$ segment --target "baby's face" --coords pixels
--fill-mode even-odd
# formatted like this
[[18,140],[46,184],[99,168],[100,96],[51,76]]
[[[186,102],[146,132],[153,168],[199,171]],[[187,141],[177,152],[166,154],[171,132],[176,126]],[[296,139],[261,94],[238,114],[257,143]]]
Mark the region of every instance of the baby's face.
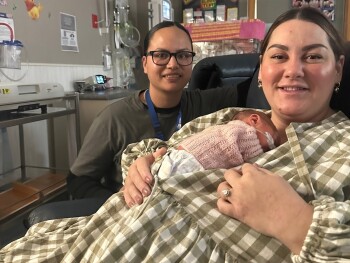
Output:
[[243,121],[257,130],[256,133],[260,143],[264,152],[268,151],[274,148],[279,145],[279,136],[278,132],[276,128],[270,119],[268,119],[264,116],[260,115],[263,113],[255,113],[255,112],[247,116],[240,118],[237,115],[238,119],[239,119]]

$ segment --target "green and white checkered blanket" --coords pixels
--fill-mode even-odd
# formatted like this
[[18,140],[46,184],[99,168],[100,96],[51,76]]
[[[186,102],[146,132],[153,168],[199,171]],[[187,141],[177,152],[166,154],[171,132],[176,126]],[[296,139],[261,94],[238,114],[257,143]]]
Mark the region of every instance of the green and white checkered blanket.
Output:
[[[300,255],[294,256],[278,240],[262,235],[243,224],[218,212],[216,208],[216,188],[223,179],[223,170],[212,170],[176,175],[157,182],[153,193],[142,205],[127,209],[121,192],[114,194],[93,216],[48,221],[37,224],[30,228],[25,237],[13,242],[0,250],[0,262],[163,262],[350,262],[350,205],[349,201],[350,171],[350,122],[342,113],[338,113],[320,123],[291,124],[287,129],[288,142],[271,151],[263,154],[253,161],[285,178],[302,197],[314,205],[314,218]],[[208,126],[229,121],[236,112],[236,109],[225,109],[215,113],[199,118],[187,124],[167,142],[168,146],[175,145],[177,141]],[[165,143],[152,138],[127,147],[122,165],[125,170],[136,157],[152,150]]]

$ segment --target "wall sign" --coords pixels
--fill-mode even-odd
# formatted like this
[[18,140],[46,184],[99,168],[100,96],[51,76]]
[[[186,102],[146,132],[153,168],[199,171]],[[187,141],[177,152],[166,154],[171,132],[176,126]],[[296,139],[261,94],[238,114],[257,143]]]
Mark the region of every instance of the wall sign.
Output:
[[63,13],[60,13],[61,19],[61,45],[62,51],[72,51],[79,52],[77,40],[76,18],[75,16]]

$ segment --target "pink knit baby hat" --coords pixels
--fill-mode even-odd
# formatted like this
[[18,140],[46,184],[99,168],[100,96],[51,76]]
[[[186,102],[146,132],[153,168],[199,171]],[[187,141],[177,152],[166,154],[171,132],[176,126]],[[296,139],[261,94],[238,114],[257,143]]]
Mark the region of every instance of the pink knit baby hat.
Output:
[[257,136],[255,128],[239,120],[234,120],[226,124],[209,127],[202,131],[185,139],[179,144],[183,149],[194,155],[194,156],[202,165],[205,169],[222,168],[231,168],[240,164],[262,153],[263,151]]

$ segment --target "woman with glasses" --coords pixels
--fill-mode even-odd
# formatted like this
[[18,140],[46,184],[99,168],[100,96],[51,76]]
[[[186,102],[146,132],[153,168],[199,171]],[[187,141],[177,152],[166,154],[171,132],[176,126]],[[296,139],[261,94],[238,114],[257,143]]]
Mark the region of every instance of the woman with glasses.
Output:
[[204,115],[229,106],[234,106],[235,89],[229,88],[214,89],[202,91],[198,90],[184,91],[192,72],[192,64],[195,54],[192,47],[192,40],[188,32],[180,23],[165,21],[157,25],[148,32],[144,41],[144,55],[142,59],[145,74],[147,74],[149,81],[149,85],[131,96],[118,101],[105,108],[93,122],[86,136],[82,147],[76,160],[70,170],[67,181],[69,191],[73,198],[89,198],[94,197],[106,199],[122,187],[122,178],[120,165],[121,155],[128,144],[147,138],[157,138],[166,140],[185,123],[199,116]]

